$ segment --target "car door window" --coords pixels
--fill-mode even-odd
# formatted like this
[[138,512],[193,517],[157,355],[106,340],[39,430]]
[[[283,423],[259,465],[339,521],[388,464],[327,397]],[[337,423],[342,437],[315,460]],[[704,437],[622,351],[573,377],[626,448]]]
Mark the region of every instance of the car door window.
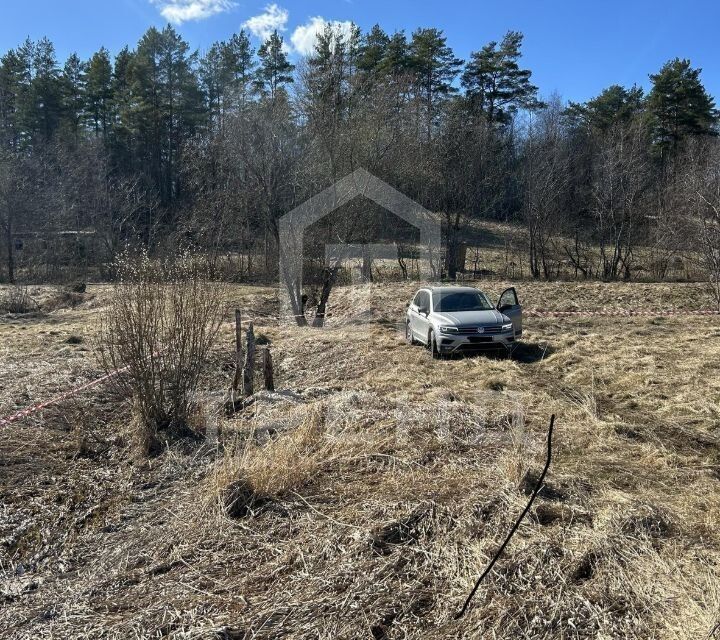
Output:
[[498,309],[505,307],[514,307],[519,305],[519,302],[515,288],[511,287],[503,292],[499,300],[498,305]]
[[429,296],[427,292],[421,291],[418,295],[419,300],[417,303],[418,308],[420,309],[422,308],[429,309]]

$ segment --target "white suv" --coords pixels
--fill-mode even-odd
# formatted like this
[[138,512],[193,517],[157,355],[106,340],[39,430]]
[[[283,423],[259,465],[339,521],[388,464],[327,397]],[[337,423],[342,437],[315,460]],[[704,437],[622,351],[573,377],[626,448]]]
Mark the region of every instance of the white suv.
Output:
[[505,290],[499,299],[497,306],[492,304],[484,293],[472,287],[446,286],[419,289],[408,307],[406,321],[406,338],[409,344],[421,343],[427,346],[434,357],[450,353],[498,349],[511,350],[515,340],[522,335],[522,309],[514,287]]

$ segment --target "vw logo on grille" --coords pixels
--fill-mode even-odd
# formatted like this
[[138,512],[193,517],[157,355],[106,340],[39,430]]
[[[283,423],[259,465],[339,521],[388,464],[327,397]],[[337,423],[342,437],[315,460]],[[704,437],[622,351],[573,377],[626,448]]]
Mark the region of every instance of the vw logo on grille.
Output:
[[477,330],[478,333],[484,333],[485,329],[484,327],[478,327]]

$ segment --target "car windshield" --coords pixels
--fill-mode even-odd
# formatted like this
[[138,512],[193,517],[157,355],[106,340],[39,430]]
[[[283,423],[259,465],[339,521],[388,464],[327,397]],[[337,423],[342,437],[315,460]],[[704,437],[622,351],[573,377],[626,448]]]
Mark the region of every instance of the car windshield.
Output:
[[433,292],[433,311],[440,312],[481,311],[494,309],[483,293],[471,291],[460,291],[458,292]]

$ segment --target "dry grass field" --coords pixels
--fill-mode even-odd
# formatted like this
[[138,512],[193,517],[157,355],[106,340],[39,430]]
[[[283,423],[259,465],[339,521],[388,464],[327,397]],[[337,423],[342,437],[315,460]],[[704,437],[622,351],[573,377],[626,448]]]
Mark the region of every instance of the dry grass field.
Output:
[[[415,284],[379,284],[337,289],[332,293],[329,326],[321,331],[277,326],[274,290],[239,286],[230,292],[229,310],[238,305],[270,342],[276,364],[276,393],[259,393],[253,404],[232,418],[213,416],[213,404],[233,376],[232,325],[225,325],[206,384],[212,393],[200,421],[211,437],[205,445],[178,442],[157,457],[141,461],[131,447],[129,402],[109,386],[101,386],[0,430],[0,635],[10,638],[406,638],[629,638],[696,639],[720,636],[720,331],[718,317],[626,318],[610,317],[526,318],[524,341],[512,359],[477,357],[433,361],[422,348],[406,346],[397,328]],[[92,344],[107,289],[94,286],[66,306],[44,287],[29,292],[50,311],[0,318],[0,417],[100,375]],[[525,307],[551,309],[701,309],[713,306],[702,285],[694,284],[517,283]],[[452,617],[522,509],[543,463],[549,414],[557,414],[554,458],[544,489],[463,619]],[[505,285],[494,282],[479,286],[496,295]]]

